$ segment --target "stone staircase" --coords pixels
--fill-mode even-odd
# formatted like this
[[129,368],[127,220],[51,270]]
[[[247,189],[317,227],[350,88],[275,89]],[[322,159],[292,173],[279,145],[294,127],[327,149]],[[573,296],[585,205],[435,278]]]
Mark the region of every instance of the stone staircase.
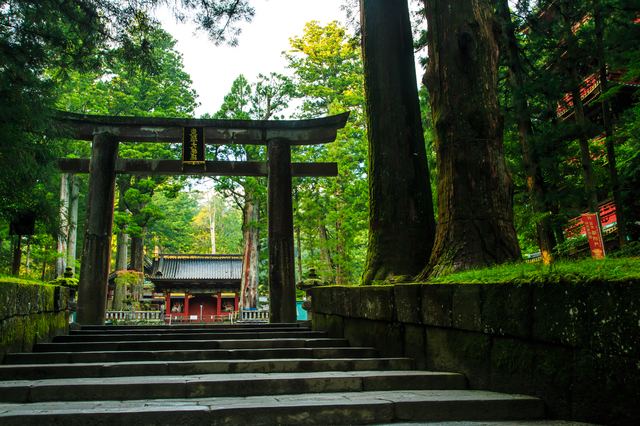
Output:
[[327,338],[327,334],[294,324],[242,325],[119,326],[86,326],[66,336],[57,337],[52,343],[35,345],[32,353],[8,354],[0,368],[0,425],[87,425],[98,424],[183,425],[374,424],[408,422],[466,422],[457,424],[552,424],[538,421],[544,414],[543,402],[536,398],[466,390],[466,378],[460,374],[416,371],[410,358],[381,358],[373,348],[350,347],[345,339]]

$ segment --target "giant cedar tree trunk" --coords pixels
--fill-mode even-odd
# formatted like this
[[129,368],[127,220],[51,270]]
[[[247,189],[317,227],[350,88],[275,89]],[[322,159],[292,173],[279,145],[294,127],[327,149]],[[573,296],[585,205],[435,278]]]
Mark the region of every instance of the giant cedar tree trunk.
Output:
[[492,9],[486,0],[425,0],[428,25],[429,66],[423,80],[429,90],[435,133],[438,181],[438,225],[435,244],[429,263],[419,278],[435,277],[443,273],[501,263],[512,260],[520,260],[521,254],[513,221],[512,199],[513,195],[513,182],[505,163],[503,145],[503,120],[498,102],[497,89],[498,42],[494,33]]
[[[532,126],[526,98],[523,94],[523,73],[520,63],[520,54],[509,7],[508,0],[500,0],[498,4],[498,13],[501,18],[502,26],[503,43],[509,71],[509,78],[512,89],[521,149],[525,168],[526,181],[530,199],[534,212],[539,215],[544,215],[547,211],[545,199],[546,190],[543,179],[540,165],[535,156],[531,146]],[[555,245],[555,240],[551,222],[548,216],[543,216],[536,223],[539,246],[545,263],[550,261],[552,251]]]
[[142,291],[142,286],[144,282],[144,236],[135,236],[131,238],[131,270],[141,273],[140,275],[141,279],[137,282],[132,293],[132,299],[137,301],[141,297]]
[[62,174],[61,177],[60,204],[60,234],[58,238],[57,248],[58,256],[56,260],[56,269],[55,273],[56,277],[62,277],[65,269],[67,254],[69,207],[69,174]]
[[[624,211],[621,192],[617,170],[617,164],[614,145],[613,125],[612,121],[610,103],[607,98],[602,101],[603,122],[605,127],[607,157],[609,172],[617,218],[618,238],[621,248],[627,244],[626,229],[626,225],[624,217]],[[601,93],[607,93],[608,89],[607,72],[607,65],[605,57],[604,42],[603,14],[599,0],[594,0],[594,16],[596,35]]]
[[258,229],[260,204],[259,200],[253,199],[252,193],[248,191],[243,212],[243,258],[241,282],[242,294],[242,304],[244,309],[257,308],[258,302],[258,283],[259,249],[259,227]]
[[418,273],[427,261],[431,252],[434,236],[434,221],[428,168],[418,98],[412,37],[407,0],[360,0],[366,109],[369,145],[369,156],[368,169],[370,202],[368,247],[361,283],[365,285],[394,276],[412,276]]
[[67,265],[72,267],[72,271],[75,273],[75,264],[77,253],[77,241],[78,219],[79,186],[78,176],[75,174],[71,176],[71,189],[69,207],[69,229],[68,242],[67,261]]
[[[116,239],[117,243],[116,250],[116,259],[115,268],[116,272],[127,270],[128,250],[128,238],[127,234],[123,232],[119,232]],[[120,311],[124,309],[123,303],[126,298],[126,284],[117,279],[116,278],[112,306],[113,310]],[[126,190],[123,186],[120,186],[119,193],[118,212],[126,212],[124,197]]]

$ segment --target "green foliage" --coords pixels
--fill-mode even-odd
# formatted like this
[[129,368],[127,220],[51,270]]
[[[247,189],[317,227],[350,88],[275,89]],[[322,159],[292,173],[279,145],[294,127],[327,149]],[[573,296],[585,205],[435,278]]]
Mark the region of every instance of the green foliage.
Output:
[[603,260],[588,259],[574,260],[562,260],[546,265],[542,262],[530,263],[508,264],[477,270],[466,271],[434,279],[429,282],[434,283],[465,283],[472,284],[495,283],[510,283],[514,284],[527,283],[581,282],[604,281],[621,281],[633,279],[640,279],[640,259],[634,258],[617,259],[608,258]]

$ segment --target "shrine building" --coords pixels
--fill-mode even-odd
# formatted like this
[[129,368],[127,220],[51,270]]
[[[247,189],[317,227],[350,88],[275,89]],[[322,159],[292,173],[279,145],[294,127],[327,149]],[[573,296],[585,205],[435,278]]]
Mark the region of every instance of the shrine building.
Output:
[[212,322],[227,319],[238,311],[241,288],[242,254],[157,254],[154,259],[149,279],[154,285],[155,293],[164,295],[165,301],[165,316],[166,322]]

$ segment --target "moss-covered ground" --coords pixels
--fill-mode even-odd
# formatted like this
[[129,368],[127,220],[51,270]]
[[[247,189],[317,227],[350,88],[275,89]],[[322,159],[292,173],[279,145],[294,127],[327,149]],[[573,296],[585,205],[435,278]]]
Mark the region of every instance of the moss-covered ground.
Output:
[[531,263],[506,264],[482,269],[465,271],[436,278],[429,281],[431,283],[473,283],[477,284],[484,283],[521,283],[574,282],[615,281],[640,280],[640,258],[608,258],[603,260],[588,259],[572,260],[557,260],[547,266],[541,262]]

